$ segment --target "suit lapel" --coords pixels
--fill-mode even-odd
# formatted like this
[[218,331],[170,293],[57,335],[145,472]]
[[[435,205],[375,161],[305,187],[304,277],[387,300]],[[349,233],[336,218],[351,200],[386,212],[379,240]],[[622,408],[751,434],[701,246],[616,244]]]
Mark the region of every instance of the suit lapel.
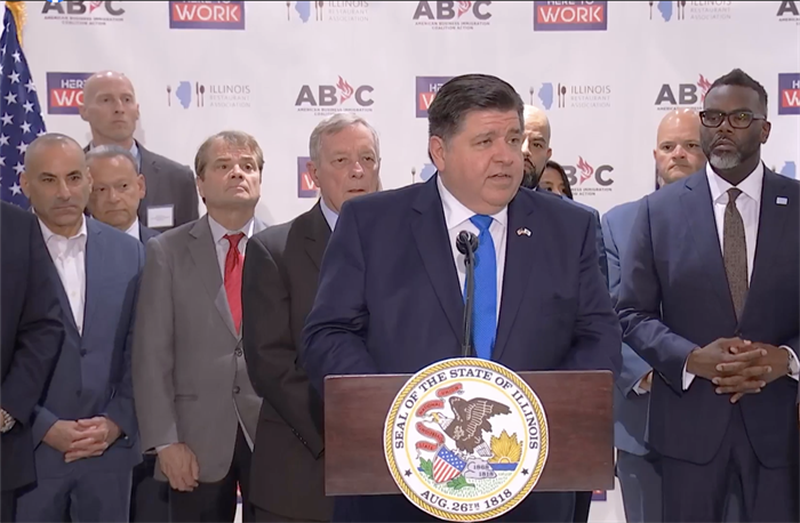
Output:
[[62,312],[62,317],[66,318],[67,326],[74,330],[76,334],[80,337],[80,333],[77,327],[69,301],[57,270],[53,264],[53,278],[57,283],[56,288],[60,305]]
[[413,206],[417,214],[412,219],[411,225],[413,236],[425,269],[443,310],[460,345],[463,344],[463,314],[464,310],[463,295],[459,288],[459,281],[447,232],[442,204],[436,183],[438,173],[425,184]]
[[318,270],[320,270],[323,255],[331,234],[329,226],[322,212],[321,205],[318,201],[307,215],[308,220],[304,224],[304,244],[306,252]]
[[153,194],[157,194],[162,191],[159,186],[162,177],[158,175],[158,166],[153,155],[137,141],[136,143],[138,148],[141,160],[141,166],[140,170],[145,179],[147,191],[140,208],[146,210],[151,200],[148,195]]
[[227,299],[223,278],[221,274],[215,246],[208,221],[207,215],[196,222],[189,231],[190,239],[188,247],[192,258],[199,271],[205,289],[219,313],[223,321],[234,337],[239,338],[239,334],[234,327],[232,316]]
[[720,299],[722,304],[735,319],[735,312],[726,275],[713,208],[708,180],[704,170],[686,180],[685,190],[680,199],[683,213],[690,236],[693,240],[699,262],[703,267],[708,277],[708,282]]
[[85,261],[85,280],[86,284],[85,297],[85,309],[83,325],[83,331],[84,335],[88,332],[91,325],[92,320],[97,308],[97,303],[101,290],[105,267],[103,257],[103,253],[104,249],[101,248],[102,236],[102,231],[93,220],[86,218],[87,222],[87,237]]
[[[780,252],[783,246],[784,231],[791,208],[799,203],[790,199],[789,180],[765,168],[760,210],[759,223],[753,269],[751,277],[750,288],[756,288],[771,275],[774,261],[780,258]],[[777,200],[782,197],[786,199],[785,205],[777,205]],[[747,308],[747,303],[753,300],[748,300],[745,304],[745,311]]]
[[[508,217],[505,264],[503,276],[501,304],[495,345],[492,356],[492,360],[499,360],[506,346],[522,300],[525,294],[529,278],[533,268],[537,266],[537,245],[541,245],[540,239],[543,232],[540,228],[542,224],[538,224],[533,218],[533,208],[525,206],[521,200],[523,196],[518,194],[510,203],[508,209]],[[531,233],[530,237],[525,234],[517,235],[516,231],[521,228],[527,228]]]

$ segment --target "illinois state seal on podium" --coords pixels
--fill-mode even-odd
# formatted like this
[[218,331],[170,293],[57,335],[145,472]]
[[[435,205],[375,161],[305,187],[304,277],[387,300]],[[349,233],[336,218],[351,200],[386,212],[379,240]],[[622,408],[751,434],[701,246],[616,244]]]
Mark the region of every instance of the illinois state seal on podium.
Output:
[[511,510],[527,496],[539,480],[548,455],[548,427],[543,407],[535,393],[516,373],[492,361],[474,358],[455,358],[433,364],[414,375],[396,396],[388,413],[384,428],[384,451],[389,470],[402,493],[418,508],[442,520],[455,521],[483,521],[495,518]]

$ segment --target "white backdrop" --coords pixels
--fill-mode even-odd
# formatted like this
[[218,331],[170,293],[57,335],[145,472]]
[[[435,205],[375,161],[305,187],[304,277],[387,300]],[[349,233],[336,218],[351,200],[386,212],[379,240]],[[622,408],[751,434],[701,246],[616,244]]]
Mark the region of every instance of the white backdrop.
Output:
[[[739,66],[763,84],[768,92],[772,136],[762,152],[767,165],[796,178],[800,147],[800,1],[518,2],[127,2],[121,1],[47,2],[29,2],[24,49],[38,89],[48,131],[66,132],[85,144],[90,138],[88,127],[76,114],[81,80],[96,70],[113,69],[126,73],[134,83],[143,115],[136,136],[150,149],[191,166],[196,148],[207,136],[225,128],[243,129],[257,137],[267,157],[258,214],[270,224],[287,221],[314,204],[315,190],[303,190],[297,159],[308,155],[308,136],[322,115],[341,110],[358,110],[377,128],[381,138],[383,188],[397,188],[431,174],[426,152],[427,130],[424,107],[437,83],[459,73],[482,72],[498,75],[513,84],[526,102],[545,108],[552,122],[554,158],[575,174],[575,198],[604,212],[614,205],[640,197],[654,189],[653,151],[656,125],[667,108],[700,105],[704,90],[715,78]],[[593,505],[592,520],[622,520],[617,490],[607,502]]]

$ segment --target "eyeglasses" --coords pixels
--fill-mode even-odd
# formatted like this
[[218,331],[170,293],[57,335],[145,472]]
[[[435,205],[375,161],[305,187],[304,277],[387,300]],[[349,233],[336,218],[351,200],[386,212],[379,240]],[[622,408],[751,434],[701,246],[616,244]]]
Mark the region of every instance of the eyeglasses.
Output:
[[701,122],[705,127],[716,128],[720,126],[726,118],[731,127],[738,129],[746,129],[756,120],[766,120],[766,117],[756,115],[750,111],[736,111],[728,113],[715,110],[709,110],[699,112]]

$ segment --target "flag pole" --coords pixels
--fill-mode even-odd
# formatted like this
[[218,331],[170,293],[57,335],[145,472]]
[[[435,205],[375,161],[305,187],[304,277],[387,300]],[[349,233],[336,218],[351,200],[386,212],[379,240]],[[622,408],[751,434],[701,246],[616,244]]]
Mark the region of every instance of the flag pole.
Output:
[[26,2],[22,1],[5,1],[5,6],[12,14],[16,25],[17,37],[20,47],[23,47],[23,37],[22,39],[23,28],[26,21]]

